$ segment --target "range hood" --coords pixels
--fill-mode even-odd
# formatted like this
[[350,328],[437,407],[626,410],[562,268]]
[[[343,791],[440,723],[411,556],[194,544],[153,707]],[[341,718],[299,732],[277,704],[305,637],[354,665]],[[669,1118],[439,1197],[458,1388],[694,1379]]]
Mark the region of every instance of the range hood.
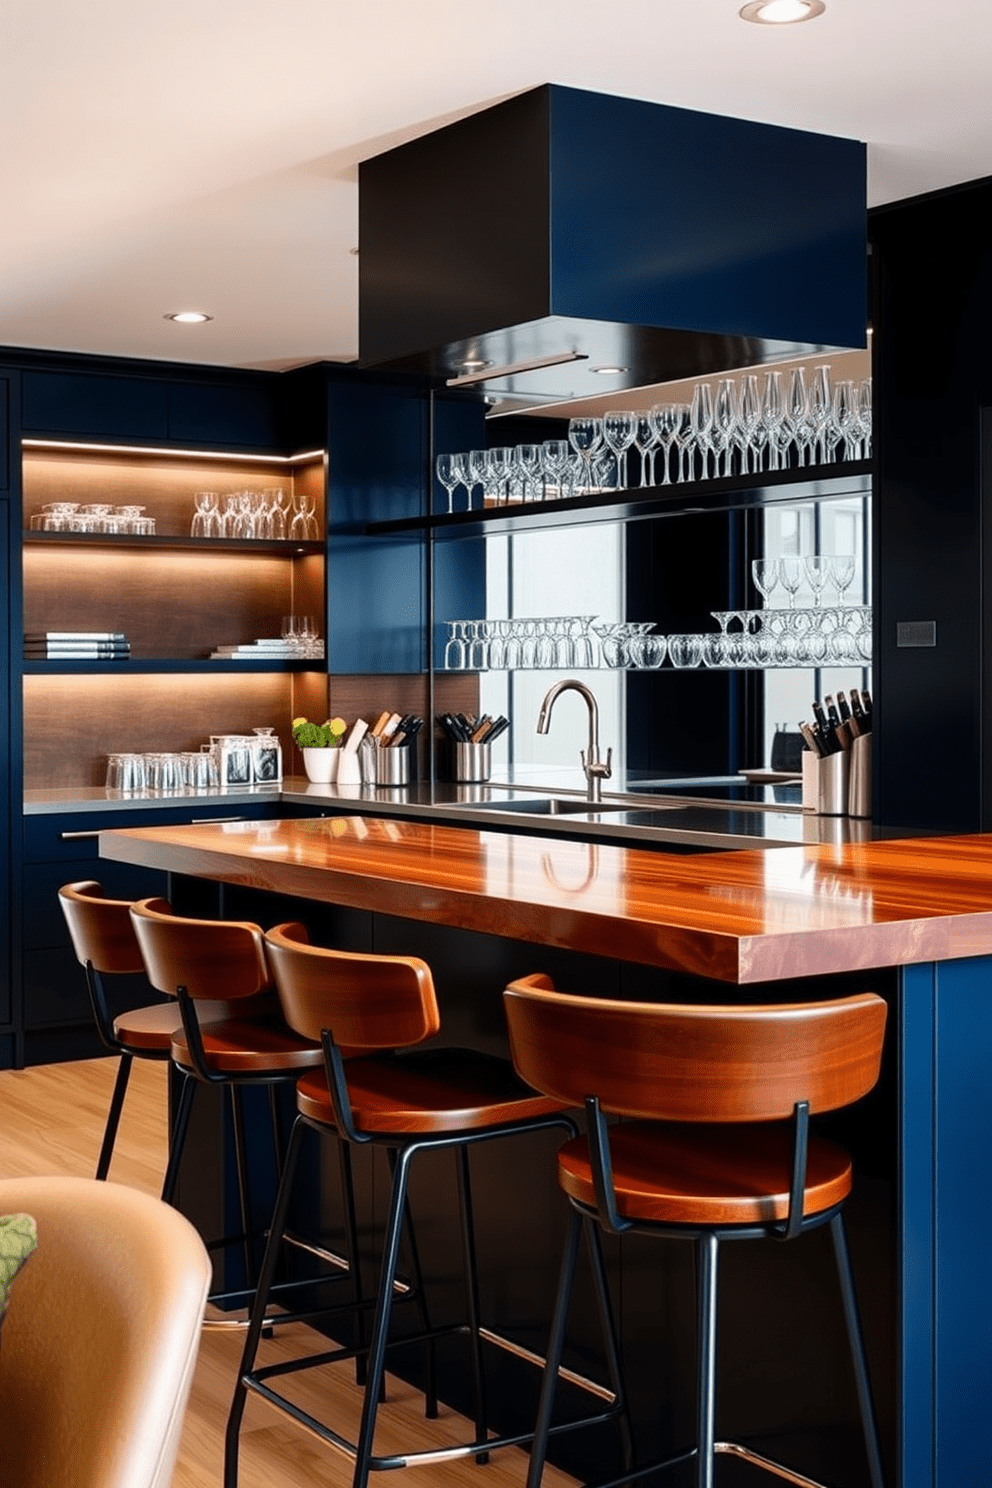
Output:
[[366,161],[360,167],[360,361],[363,366],[416,371],[479,390],[501,411],[866,344],[866,151],[858,142],[546,84]]

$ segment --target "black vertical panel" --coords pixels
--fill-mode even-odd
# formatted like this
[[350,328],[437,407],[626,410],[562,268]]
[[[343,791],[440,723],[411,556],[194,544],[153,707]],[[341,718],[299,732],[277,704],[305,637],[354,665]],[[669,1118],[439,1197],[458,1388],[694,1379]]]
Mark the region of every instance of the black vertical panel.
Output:
[[424,667],[424,630],[426,614],[423,541],[419,536],[388,539],[363,535],[366,521],[420,515],[425,512],[428,434],[427,393],[423,387],[386,384],[378,381],[336,380],[329,385],[329,440],[327,588],[329,612],[328,637],[328,668],[329,672],[369,674],[422,671]]
[[[871,220],[875,282],[874,374],[877,478],[874,504],[877,818],[886,824],[968,831],[992,824],[992,799],[982,783],[992,739],[988,706],[990,665],[983,548],[986,497],[981,478],[981,408],[992,402],[992,374],[986,354],[992,329],[992,253],[986,228],[992,211],[992,181],[879,209]],[[897,645],[897,625],[903,621],[935,621],[937,646],[921,649]],[[926,748],[939,734],[940,748]]]
[[10,385],[7,378],[0,376],[0,490],[8,491],[10,482],[10,449],[9,445],[10,413]]
[[[742,765],[742,683],[737,674],[703,668],[676,670],[667,663],[659,670],[627,672],[627,769],[642,777],[728,772]],[[734,604],[738,587],[736,527],[739,514],[700,513],[629,524],[626,532],[627,619],[655,621],[658,633],[707,633],[718,629],[711,613]]]

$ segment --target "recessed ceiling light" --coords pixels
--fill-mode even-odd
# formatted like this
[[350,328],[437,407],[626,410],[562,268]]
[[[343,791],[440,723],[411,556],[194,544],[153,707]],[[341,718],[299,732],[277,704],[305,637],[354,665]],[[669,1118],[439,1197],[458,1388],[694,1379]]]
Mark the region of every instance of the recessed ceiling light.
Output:
[[628,371],[628,367],[618,366],[598,366],[588,368],[590,373],[600,375],[619,375]]
[[811,20],[824,13],[826,6],[823,0],[751,0],[741,8],[739,14],[742,19],[759,24],[780,25],[791,24]]
[[181,324],[200,324],[212,320],[213,316],[201,311],[191,310],[167,313],[163,318]]

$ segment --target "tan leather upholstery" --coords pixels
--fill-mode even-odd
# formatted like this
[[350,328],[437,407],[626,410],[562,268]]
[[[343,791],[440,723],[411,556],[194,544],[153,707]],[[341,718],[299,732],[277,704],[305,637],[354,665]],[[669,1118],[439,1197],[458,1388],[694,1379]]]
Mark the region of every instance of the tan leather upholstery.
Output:
[[169,1488],[196,1357],[211,1267],[202,1241],[187,1220],[159,1200],[112,1183],[69,1177],[0,1180],[0,1213],[27,1212],[38,1221],[38,1248],[16,1279],[0,1346],[0,1483],[18,1488]]

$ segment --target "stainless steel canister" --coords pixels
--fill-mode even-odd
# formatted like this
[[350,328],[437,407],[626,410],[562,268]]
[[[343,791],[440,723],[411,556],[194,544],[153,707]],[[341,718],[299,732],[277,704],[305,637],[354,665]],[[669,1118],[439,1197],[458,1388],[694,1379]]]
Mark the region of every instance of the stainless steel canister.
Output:
[[454,779],[458,782],[487,782],[491,775],[491,745],[481,743],[456,743],[454,747]]

